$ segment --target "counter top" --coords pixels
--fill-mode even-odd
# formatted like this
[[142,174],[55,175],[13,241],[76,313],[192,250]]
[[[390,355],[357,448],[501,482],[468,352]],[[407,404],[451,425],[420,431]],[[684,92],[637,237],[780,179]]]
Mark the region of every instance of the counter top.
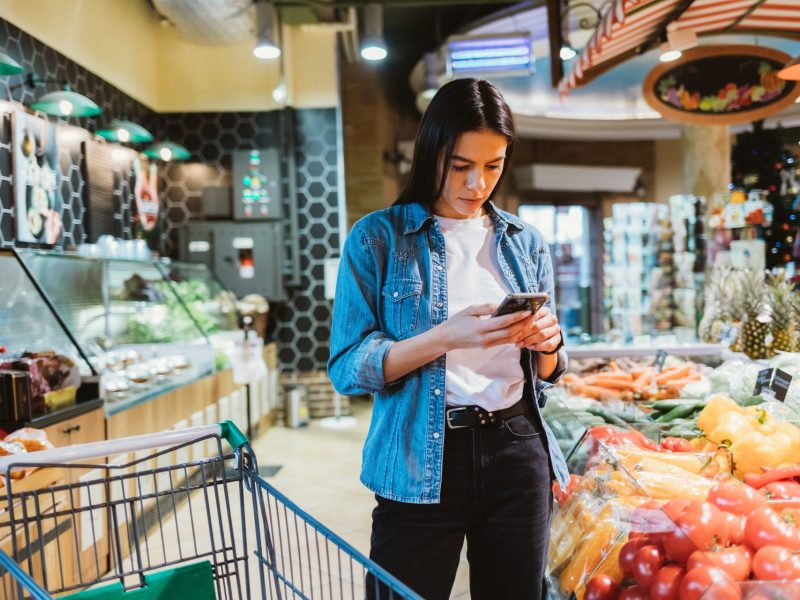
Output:
[[147,402],[176,389],[192,383],[214,373],[210,370],[203,370],[192,368],[181,374],[172,377],[167,381],[160,385],[150,385],[142,388],[139,393],[117,400],[111,399],[107,399],[105,403],[105,416],[109,417],[143,403]]
[[57,423],[71,419],[102,407],[104,402],[101,398],[92,399],[79,401],[72,405],[35,418],[24,423],[24,427],[31,427],[41,429]]

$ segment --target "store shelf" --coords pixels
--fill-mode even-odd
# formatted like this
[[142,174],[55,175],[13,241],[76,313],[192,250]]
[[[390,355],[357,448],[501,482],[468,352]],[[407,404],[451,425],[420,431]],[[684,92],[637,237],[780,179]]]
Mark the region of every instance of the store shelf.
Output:
[[87,400],[79,401],[72,405],[35,418],[25,423],[23,426],[41,429],[60,422],[75,418],[82,415],[102,407],[104,403],[103,399],[98,398]]
[[572,346],[566,347],[569,358],[610,358],[655,356],[660,351],[665,351],[668,355],[683,356],[702,356],[723,357],[723,347],[719,344],[707,344],[703,343],[691,344],[670,344],[660,345],[656,343],[649,346],[632,346],[601,344],[594,345]]
[[107,418],[138,405],[152,400],[158,397],[166,394],[180,387],[188,385],[214,372],[210,369],[204,369],[192,368],[185,373],[171,377],[162,383],[149,384],[138,392],[116,400],[112,399],[105,400],[105,412]]

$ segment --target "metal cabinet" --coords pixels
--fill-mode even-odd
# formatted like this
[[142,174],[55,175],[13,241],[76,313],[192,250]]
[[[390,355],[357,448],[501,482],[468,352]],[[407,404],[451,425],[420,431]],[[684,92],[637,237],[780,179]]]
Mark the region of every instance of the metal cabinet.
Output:
[[204,222],[190,223],[181,230],[180,257],[181,261],[205,263],[215,272],[225,287],[240,297],[252,293],[260,294],[273,301],[286,300],[283,276],[283,254],[284,244],[282,222],[266,222],[254,223],[220,222]]

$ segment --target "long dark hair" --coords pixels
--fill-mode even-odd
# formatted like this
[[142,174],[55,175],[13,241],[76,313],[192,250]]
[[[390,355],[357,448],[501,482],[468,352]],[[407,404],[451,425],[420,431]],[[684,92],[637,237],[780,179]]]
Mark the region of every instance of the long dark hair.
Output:
[[[457,139],[463,133],[487,129],[505,136],[508,141],[503,171],[489,198],[493,198],[501,184],[510,164],[515,136],[515,126],[511,111],[497,88],[487,81],[466,78],[452,80],[440,88],[423,115],[416,140],[409,181],[394,204],[421,202],[429,206],[441,195],[451,164],[454,147]],[[444,152],[443,170],[437,182],[437,170],[441,153]]]

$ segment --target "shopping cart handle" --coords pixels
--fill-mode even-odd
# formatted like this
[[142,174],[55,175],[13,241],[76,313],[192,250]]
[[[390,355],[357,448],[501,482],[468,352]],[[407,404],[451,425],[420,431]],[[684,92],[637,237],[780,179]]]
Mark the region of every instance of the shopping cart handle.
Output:
[[230,420],[217,423],[219,424],[221,436],[229,443],[232,448],[238,449],[249,443],[247,436]]

